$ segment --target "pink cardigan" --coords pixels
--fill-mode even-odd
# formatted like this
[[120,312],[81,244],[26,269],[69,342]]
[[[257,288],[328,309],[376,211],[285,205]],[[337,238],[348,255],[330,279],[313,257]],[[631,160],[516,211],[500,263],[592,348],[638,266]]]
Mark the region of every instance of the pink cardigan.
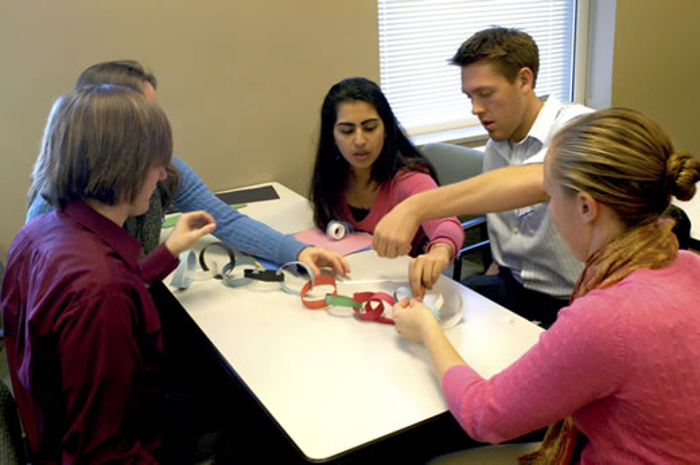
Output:
[[[378,222],[395,206],[408,197],[424,191],[437,188],[435,181],[427,174],[419,172],[400,171],[393,180],[380,186],[378,194],[368,215],[362,221],[355,221],[343,194],[341,209],[348,222],[357,230],[373,233]],[[464,233],[460,221],[455,217],[441,218],[423,222],[414,242],[415,245],[425,235],[430,241],[428,247],[436,243],[443,242],[451,245],[456,254],[462,246],[464,238]]]
[[581,463],[670,463],[675,462],[700,463],[700,256],[682,250],[674,264],[659,270],[640,269],[607,289],[592,291],[561,311],[556,322],[525,355],[502,372],[487,381],[467,366],[452,366],[443,376],[442,385],[450,410],[470,436],[480,441],[501,442],[546,426],[572,414],[577,426],[590,441],[583,451]]

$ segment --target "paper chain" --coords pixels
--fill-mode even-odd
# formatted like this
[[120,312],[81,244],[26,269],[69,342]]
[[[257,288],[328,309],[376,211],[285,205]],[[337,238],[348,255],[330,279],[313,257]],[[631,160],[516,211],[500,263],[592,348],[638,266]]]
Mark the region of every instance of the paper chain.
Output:
[[[313,300],[306,299],[306,294],[313,289],[314,284],[310,281],[305,284],[301,291],[301,300],[303,305],[310,309],[321,309],[331,306],[352,308],[358,317],[364,321],[374,321],[385,324],[394,324],[394,320],[383,316],[385,303],[391,306],[404,298],[411,298],[411,291],[405,287],[399,287],[392,296],[384,292],[362,292],[354,293],[352,297],[338,294],[336,279],[331,275],[322,275],[316,279],[316,285],[333,285],[333,292],[325,295],[323,299]],[[440,313],[435,306],[426,302],[425,304],[429,307],[437,320],[441,322]]]
[[[227,287],[237,287],[249,284],[255,280],[270,282],[279,282],[281,288],[287,293],[300,296],[303,305],[310,309],[321,309],[331,306],[352,308],[359,318],[364,321],[374,321],[385,324],[394,324],[393,319],[383,316],[385,305],[393,305],[404,298],[411,298],[411,291],[405,287],[399,287],[392,296],[384,292],[357,292],[351,297],[338,294],[336,279],[331,275],[323,275],[315,277],[306,264],[296,261],[286,263],[277,270],[262,270],[258,263],[250,257],[236,254],[232,248],[221,242],[215,242],[204,247],[200,252],[198,261],[203,271],[197,271],[197,258],[194,251],[183,252],[180,256],[180,263],[174,274],[170,284],[175,288],[183,290],[189,288],[193,281],[208,279],[220,279]],[[310,278],[298,292],[291,289],[285,284],[283,270],[295,266],[304,268]],[[229,262],[219,270],[213,264],[208,264],[205,258],[206,251],[213,246],[221,248],[229,255]],[[325,295],[321,300],[307,300],[305,295],[319,285],[333,285],[333,292]],[[244,278],[234,278],[230,275],[236,265],[251,266],[255,268],[244,270]],[[424,302],[431,310],[439,322],[440,314],[437,308],[429,302]]]
[[[283,264],[278,270],[263,270],[253,258],[238,254],[229,246],[221,242],[215,242],[204,247],[199,253],[199,263],[203,271],[197,271],[197,260],[195,252],[191,250],[180,254],[180,264],[174,273],[170,285],[181,290],[188,289],[194,280],[219,279],[228,287],[237,287],[249,284],[254,281],[279,282],[280,286],[285,292],[295,295],[300,295],[298,291],[290,289],[284,280],[283,270],[296,266],[304,269],[310,278],[313,287],[315,279],[313,273],[307,265],[302,262],[294,261]],[[229,255],[229,262],[218,271],[214,265],[208,265],[205,257],[206,251],[211,247],[220,247]],[[254,268],[244,270],[244,276],[240,278],[234,278],[230,275],[236,265],[250,266]]]

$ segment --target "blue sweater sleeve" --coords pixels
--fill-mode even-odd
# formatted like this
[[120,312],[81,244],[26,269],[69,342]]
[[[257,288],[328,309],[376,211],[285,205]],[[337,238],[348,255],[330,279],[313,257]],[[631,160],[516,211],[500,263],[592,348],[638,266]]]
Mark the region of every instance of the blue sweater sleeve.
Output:
[[37,216],[53,211],[54,209],[41,195],[37,195],[29,207],[26,214],[25,223],[27,223]]
[[219,239],[238,250],[280,264],[295,260],[302,249],[308,245],[298,242],[292,235],[284,235],[264,224],[238,212],[220,200],[214,195],[193,170],[177,157],[173,156],[172,163],[176,167],[181,177],[181,181],[173,202],[174,206],[183,212],[199,210],[204,210],[211,214],[216,220],[216,229],[213,234]]

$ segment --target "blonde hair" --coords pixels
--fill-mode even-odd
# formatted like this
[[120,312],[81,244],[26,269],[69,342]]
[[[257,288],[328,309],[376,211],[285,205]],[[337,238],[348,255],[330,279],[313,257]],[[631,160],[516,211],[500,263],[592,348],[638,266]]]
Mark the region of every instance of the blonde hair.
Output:
[[172,155],[172,138],[170,125],[162,109],[138,92],[128,88],[108,85],[82,87],[67,93],[56,100],[48,119],[40,153],[35,164],[32,176],[33,182],[29,192],[29,204],[38,195],[44,197],[51,205],[60,210],[70,202],[90,198],[109,205],[135,201],[152,165],[168,166]]
[[696,184],[700,179],[700,161],[686,152],[675,152],[671,140],[658,124],[638,111],[624,108],[612,108],[592,113],[575,120],[554,136],[548,156],[552,157],[552,173],[563,187],[570,192],[586,192],[598,201],[611,207],[627,227],[654,220],[660,216],[669,205],[672,195],[681,200],[689,200],[695,194]]

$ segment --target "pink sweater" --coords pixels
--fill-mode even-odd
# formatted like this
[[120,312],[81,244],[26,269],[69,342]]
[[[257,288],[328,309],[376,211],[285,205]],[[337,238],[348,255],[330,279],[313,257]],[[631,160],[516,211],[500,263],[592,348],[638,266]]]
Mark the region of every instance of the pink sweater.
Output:
[[444,374],[442,385],[450,410],[470,436],[480,441],[501,442],[546,426],[572,414],[577,426],[590,441],[582,453],[582,463],[670,463],[675,462],[700,463],[700,256],[683,250],[671,266],[658,270],[639,269],[610,288],[592,291],[561,311],[556,322],[525,355],[502,372],[487,381],[467,366],[454,366]]
[[[435,181],[427,174],[419,172],[412,172],[400,171],[393,180],[380,186],[379,192],[369,213],[362,221],[355,221],[344,196],[341,207],[344,215],[356,230],[372,233],[380,220],[395,206],[408,197],[424,191],[437,188]],[[464,233],[460,221],[455,217],[429,220],[422,224],[414,244],[416,244],[425,234],[430,241],[428,247],[435,243],[443,242],[451,245],[456,254],[462,246],[464,238]]]

